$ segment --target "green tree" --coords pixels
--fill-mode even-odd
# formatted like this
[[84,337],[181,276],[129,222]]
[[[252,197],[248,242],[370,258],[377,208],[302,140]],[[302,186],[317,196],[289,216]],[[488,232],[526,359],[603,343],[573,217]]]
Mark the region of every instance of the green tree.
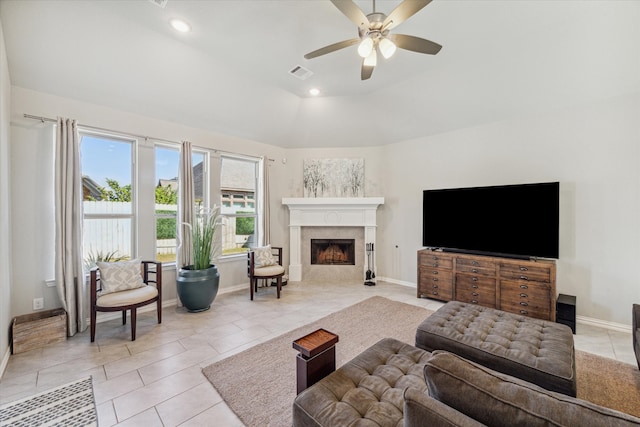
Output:
[[255,222],[253,217],[237,217],[236,220],[236,235],[249,235],[254,234]]
[[108,201],[119,202],[131,202],[131,184],[121,186],[116,180],[107,178],[106,181],[109,187],[109,188],[100,187],[101,196],[102,200]]
[[159,204],[177,204],[178,200],[178,196],[177,191],[168,186],[162,186],[158,185],[155,190],[155,202]]

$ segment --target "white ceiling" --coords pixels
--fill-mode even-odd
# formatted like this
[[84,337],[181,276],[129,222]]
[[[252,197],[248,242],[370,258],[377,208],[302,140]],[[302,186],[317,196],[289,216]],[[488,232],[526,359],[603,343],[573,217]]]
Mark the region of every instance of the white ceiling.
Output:
[[[382,145],[496,121],[516,118],[596,100],[640,91],[640,1],[436,0],[392,31],[433,40],[444,47],[434,56],[399,50],[390,60],[380,61],[370,80],[360,81],[360,60],[354,46],[307,61],[302,55],[320,47],[357,36],[356,27],[327,0],[267,1],[205,1],[169,0],[164,10],[147,0],[113,1],[0,0],[0,9],[12,84],[21,87],[46,92],[283,147],[357,147]],[[178,16],[191,24],[193,32],[179,35],[168,26],[168,20]],[[287,73],[298,64],[311,70],[314,75],[303,82]],[[400,1],[377,0],[377,10],[388,14]],[[372,11],[372,1],[356,1],[366,14]],[[306,93],[311,86],[319,88],[323,95],[313,98]]]

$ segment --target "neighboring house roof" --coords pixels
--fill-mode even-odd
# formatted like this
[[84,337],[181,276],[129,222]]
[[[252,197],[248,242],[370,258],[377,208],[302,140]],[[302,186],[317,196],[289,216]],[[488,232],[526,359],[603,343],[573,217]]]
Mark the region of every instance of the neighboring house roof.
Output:
[[88,176],[82,176],[83,190],[83,200],[87,200],[91,198],[95,200],[102,200],[102,194],[100,190],[101,187],[92,179]]

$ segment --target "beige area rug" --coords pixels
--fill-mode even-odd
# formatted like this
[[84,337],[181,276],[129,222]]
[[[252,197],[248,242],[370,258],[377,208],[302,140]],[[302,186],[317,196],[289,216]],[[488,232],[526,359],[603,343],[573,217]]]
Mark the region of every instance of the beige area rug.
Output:
[[[392,337],[410,344],[414,344],[416,327],[432,312],[423,308],[390,300],[382,297],[373,297],[328,316],[204,368],[203,373],[222,396],[228,405],[248,427],[259,426],[291,426],[292,403],[296,395],[296,375],[295,358],[298,352],[291,347],[293,341],[319,328],[323,328],[340,336],[336,348],[336,365],[339,367],[382,338]],[[578,382],[578,397],[602,405],[635,415],[640,417],[640,373],[635,366],[577,351],[576,357]]]

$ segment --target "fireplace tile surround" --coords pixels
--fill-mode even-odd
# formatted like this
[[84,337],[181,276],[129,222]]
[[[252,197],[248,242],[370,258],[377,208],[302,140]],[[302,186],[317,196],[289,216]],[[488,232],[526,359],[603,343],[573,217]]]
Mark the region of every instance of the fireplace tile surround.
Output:
[[[290,252],[289,281],[308,281],[364,280],[364,274],[367,269],[365,243],[376,243],[376,213],[378,206],[384,204],[384,197],[364,197],[362,198],[282,198],[282,204],[288,206],[290,214],[289,226],[290,230]],[[348,238],[356,240],[355,266],[310,265],[310,238],[319,238],[323,239],[332,238]],[[374,272],[376,263],[374,254],[373,262]]]

